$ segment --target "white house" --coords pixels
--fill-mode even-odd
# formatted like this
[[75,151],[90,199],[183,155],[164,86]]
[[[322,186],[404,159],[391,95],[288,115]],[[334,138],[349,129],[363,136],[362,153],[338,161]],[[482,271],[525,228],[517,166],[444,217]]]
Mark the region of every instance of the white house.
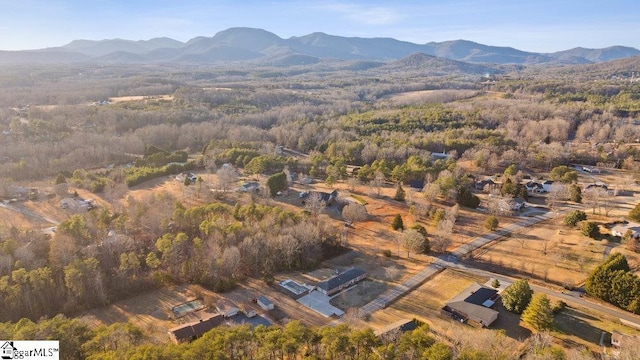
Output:
[[239,309],[237,305],[231,301],[226,299],[223,299],[216,304],[216,308],[218,312],[226,318],[228,318],[237,315],[239,311]]
[[611,229],[611,233],[613,236],[622,237],[626,232],[630,230],[632,235],[632,237],[639,238],[640,236],[640,224],[632,222],[626,222],[628,223],[618,224]]

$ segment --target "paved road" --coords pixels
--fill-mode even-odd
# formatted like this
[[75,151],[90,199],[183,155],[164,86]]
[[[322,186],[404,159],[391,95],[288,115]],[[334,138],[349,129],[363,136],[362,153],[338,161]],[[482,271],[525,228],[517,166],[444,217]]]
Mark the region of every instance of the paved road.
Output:
[[428,265],[424,269],[407,280],[403,283],[387,291],[361,308],[359,313],[364,316],[386,307],[390,303],[414,289],[432,276],[448,267],[450,263],[446,259],[453,259],[460,258],[485,245],[499,238],[531,225],[550,219],[559,214],[555,212],[548,212],[541,215],[533,216],[517,222],[494,232],[487,234],[459,247],[452,252],[453,257],[447,256],[443,259],[438,259],[434,262]]
[[[569,210],[565,209],[558,212],[550,212],[525,219],[492,233],[487,234],[457,248],[449,255],[444,255],[428,265],[421,271],[400,285],[387,291],[360,309],[360,315],[367,315],[385,307],[389,304],[417,287],[435,274],[447,268],[453,268],[483,276],[496,278],[503,283],[511,283],[518,279],[475,268],[463,263],[459,263],[458,259],[487,244],[501,237],[512,233],[525,227],[550,219],[559,214]],[[534,291],[559,298],[570,304],[575,304],[607,314],[638,328],[640,328],[640,317],[615,307],[593,302],[579,296],[575,293],[566,293],[533,284],[529,284]]]
[[559,213],[553,212],[547,212],[543,214],[530,217],[512,224],[508,226],[485,235],[477,238],[474,240],[459,247],[450,253],[459,258],[461,258],[497,239],[505,236],[532,225],[555,217]]
[[[612,316],[633,324],[640,329],[640,316],[630,313],[615,307],[590,301],[588,298],[580,297],[578,292],[563,292],[529,283],[534,292],[540,292],[561,299],[569,304],[575,304],[601,312]],[[504,283],[512,283],[518,279],[507,276],[475,268],[463,263],[449,262],[445,264],[445,266],[482,276],[495,278]]]

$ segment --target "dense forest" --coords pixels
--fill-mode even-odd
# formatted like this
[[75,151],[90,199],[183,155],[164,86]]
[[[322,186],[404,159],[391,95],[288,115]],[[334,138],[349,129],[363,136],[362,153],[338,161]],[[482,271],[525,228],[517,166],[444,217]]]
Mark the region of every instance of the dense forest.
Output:
[[[585,163],[618,163],[637,156],[635,147],[628,145],[640,138],[640,127],[632,120],[640,109],[639,84],[622,81],[612,81],[602,75],[594,82],[570,82],[549,80],[545,75],[521,73],[518,80],[505,76],[504,80],[488,80],[478,76],[422,77],[418,70],[386,72],[376,69],[361,71],[278,68],[274,69],[232,70],[216,68],[187,69],[96,67],[54,67],[37,69],[17,67],[8,69],[1,80],[2,92],[0,124],[3,134],[0,156],[6,165],[0,170],[5,182],[54,176],[58,173],[125,163],[151,145],[170,151],[183,150],[193,153],[201,152],[204,160],[211,155],[204,151],[212,141],[215,148],[242,147],[233,141],[250,142],[259,153],[278,144],[305,153],[316,153],[326,163],[344,162],[356,165],[370,164],[377,160],[391,162],[389,166],[402,165],[411,156],[453,150],[459,156],[516,161],[526,166],[541,167],[573,160]],[[147,97],[144,101],[91,105],[98,101],[120,95]],[[581,151],[569,144],[586,142],[594,146],[593,151]],[[411,91],[424,91],[414,96],[399,96]]]

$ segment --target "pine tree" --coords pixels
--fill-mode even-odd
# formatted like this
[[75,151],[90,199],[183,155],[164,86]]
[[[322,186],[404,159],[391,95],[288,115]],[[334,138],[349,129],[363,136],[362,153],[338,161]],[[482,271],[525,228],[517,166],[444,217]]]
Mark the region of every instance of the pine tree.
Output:
[[510,286],[502,293],[502,302],[505,308],[509,311],[516,313],[522,313],[527,306],[531,300],[533,292],[530,287],[526,279],[522,279],[516,281]]
[[629,213],[628,218],[631,220],[635,221],[640,222],[640,203],[638,203]]
[[398,183],[396,188],[396,192],[394,196],[394,200],[399,201],[404,201],[405,199],[405,192],[400,183]]
[[554,322],[551,304],[549,298],[544,294],[538,293],[533,295],[531,301],[523,313],[521,319],[530,325],[535,329],[539,331],[550,328]]
[[498,288],[500,287],[500,281],[498,279],[494,279],[492,282],[492,287],[497,289]]
[[485,228],[489,229],[487,230],[493,231],[497,229],[499,225],[499,219],[495,216],[492,215],[487,218],[486,219],[484,223]]
[[578,222],[583,221],[587,219],[587,216],[585,212],[580,210],[573,210],[573,211],[566,215],[563,220],[565,225],[570,226],[575,226]]
[[398,230],[402,231],[404,230],[404,226],[402,218],[400,214],[399,214],[395,216],[392,222],[391,226],[393,230]]
[[580,186],[576,184],[572,184],[569,189],[569,200],[574,201],[572,202],[581,203],[582,201],[582,192]]

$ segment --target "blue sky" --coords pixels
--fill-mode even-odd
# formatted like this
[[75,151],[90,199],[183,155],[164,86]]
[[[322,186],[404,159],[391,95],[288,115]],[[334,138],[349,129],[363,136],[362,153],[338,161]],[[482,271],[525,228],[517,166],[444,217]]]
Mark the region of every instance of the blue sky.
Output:
[[185,41],[197,36],[212,36],[219,31],[232,27],[253,27],[268,30],[283,38],[305,35],[314,32],[323,32],[334,35],[368,37],[389,37],[417,43],[462,39],[470,40],[490,45],[509,46],[528,51],[551,52],[579,46],[593,48],[621,45],[640,48],[640,0],[486,0],[358,1],[246,0],[242,1],[214,0],[0,0],[0,50],[32,49],[64,45],[75,39],[96,40],[118,38],[141,40],[164,36]]

